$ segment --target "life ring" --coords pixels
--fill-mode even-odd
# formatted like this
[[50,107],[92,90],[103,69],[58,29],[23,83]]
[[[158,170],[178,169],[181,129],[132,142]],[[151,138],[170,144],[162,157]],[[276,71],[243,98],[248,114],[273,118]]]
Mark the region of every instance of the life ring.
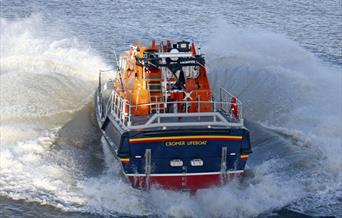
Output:
[[239,117],[239,110],[237,101],[237,97],[233,96],[231,99],[231,113],[233,117],[233,118],[238,119]]

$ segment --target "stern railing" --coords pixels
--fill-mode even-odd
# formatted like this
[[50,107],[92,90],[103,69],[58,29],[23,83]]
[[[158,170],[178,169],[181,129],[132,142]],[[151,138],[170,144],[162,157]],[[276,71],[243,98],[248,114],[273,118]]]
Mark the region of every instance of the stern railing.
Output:
[[[171,127],[180,127],[203,126],[212,127],[212,126],[235,127],[239,127],[243,126],[242,110],[242,104],[239,100],[236,104],[239,109],[237,114],[232,114],[232,104],[229,100],[234,96],[224,89],[220,89],[220,101],[211,100],[209,101],[171,101],[167,102],[161,101],[154,101],[147,104],[131,105],[127,99],[122,97],[116,92],[113,89],[108,100],[105,105],[104,118],[109,114],[111,114],[117,123],[121,125],[122,128],[127,129],[137,129],[156,128],[160,127],[164,129]],[[133,114],[133,110],[137,111],[141,107],[150,107],[150,114],[145,116],[136,116]],[[201,106],[207,104],[205,105],[211,104],[211,112],[201,112]],[[197,112],[190,112],[188,109],[191,104],[197,104]],[[184,109],[183,111],[178,110],[178,105],[183,105]]]

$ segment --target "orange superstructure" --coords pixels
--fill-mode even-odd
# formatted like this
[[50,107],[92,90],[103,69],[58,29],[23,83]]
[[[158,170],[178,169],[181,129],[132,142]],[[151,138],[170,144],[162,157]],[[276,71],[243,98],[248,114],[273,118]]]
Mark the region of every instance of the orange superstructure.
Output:
[[[204,58],[198,53],[194,43],[183,41],[173,44],[169,41],[163,42],[157,45],[154,39],[149,47],[142,47],[139,40],[136,46],[132,43],[130,50],[121,54],[120,59],[119,73],[114,82],[115,90],[122,98],[126,99],[128,104],[132,106],[132,115],[137,116],[149,115],[157,110],[165,112],[176,110],[180,112],[188,111],[189,112],[212,112],[212,107],[210,103],[204,103],[210,101],[212,96],[206,70]],[[169,104],[176,101],[176,105]],[[150,104],[155,102],[157,104]]]

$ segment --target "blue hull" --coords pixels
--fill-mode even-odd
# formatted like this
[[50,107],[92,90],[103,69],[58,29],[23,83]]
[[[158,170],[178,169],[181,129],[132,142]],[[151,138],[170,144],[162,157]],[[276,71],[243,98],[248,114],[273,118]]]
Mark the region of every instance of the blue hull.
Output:
[[217,185],[221,185],[236,177],[240,177],[243,173],[249,153],[251,153],[250,139],[248,130],[244,128],[183,128],[162,130],[158,129],[125,131],[115,120],[111,113],[106,117],[102,123],[99,118],[99,113],[97,113],[99,124],[105,139],[106,139],[113,153],[121,162],[123,172],[135,188],[149,189],[152,184],[164,188],[178,190],[190,190],[195,191],[199,189]]

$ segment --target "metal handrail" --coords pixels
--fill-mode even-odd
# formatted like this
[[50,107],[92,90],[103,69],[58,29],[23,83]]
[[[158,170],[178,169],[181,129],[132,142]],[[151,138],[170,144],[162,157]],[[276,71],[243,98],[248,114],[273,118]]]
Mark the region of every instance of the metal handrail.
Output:
[[[227,90],[221,87],[220,90],[220,101],[222,101],[221,97],[222,98],[223,98],[223,94],[225,94],[229,96],[230,98],[235,97],[237,96],[235,96]],[[237,100],[240,106],[241,104],[242,106],[242,103],[238,98]]]
[[[137,129],[157,127],[187,126],[200,125],[207,125],[209,126],[214,125],[231,127],[244,125],[241,111],[242,107],[241,108],[242,103],[238,100],[237,104],[240,110],[237,118],[234,118],[231,113],[230,108],[232,104],[228,101],[222,101],[223,97],[218,101],[199,101],[201,100],[193,101],[171,101],[167,102],[161,101],[157,101],[149,103],[136,105],[129,104],[127,99],[121,97],[114,91],[112,91],[109,102],[108,102],[110,106],[106,105],[106,115],[109,111],[124,129]],[[132,109],[136,110],[140,107],[145,107],[147,106],[151,108],[155,105],[155,112],[145,117],[149,118],[145,123],[137,125],[132,122],[133,112],[132,114]],[[188,112],[187,107],[192,104],[196,104],[200,106],[202,104],[209,104],[213,107],[213,112]],[[185,118],[187,117],[197,117],[199,121],[185,122],[179,122],[165,121],[161,122],[161,119],[166,118]],[[166,109],[160,110],[162,104],[164,108],[168,108],[169,105],[174,106],[172,105],[185,104],[186,107],[184,111],[179,111],[167,112]],[[226,90],[222,88],[223,95],[227,95],[230,97],[234,97]],[[201,117],[210,117],[209,121],[201,121]]]

